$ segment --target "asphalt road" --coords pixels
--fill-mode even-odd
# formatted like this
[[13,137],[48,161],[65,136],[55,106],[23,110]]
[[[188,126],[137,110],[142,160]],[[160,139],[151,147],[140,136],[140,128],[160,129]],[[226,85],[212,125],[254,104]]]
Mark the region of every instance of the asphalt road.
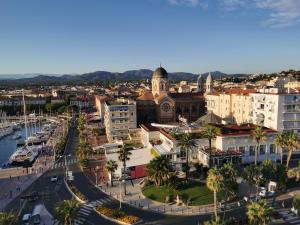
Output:
[[[31,185],[22,195],[25,195],[37,190],[41,194],[41,198],[37,201],[44,203],[49,212],[53,215],[55,207],[57,203],[67,199],[73,198],[66,188],[63,182],[64,173],[64,168],[57,168],[47,172]],[[143,224],[153,224],[157,225],[161,224],[184,225],[197,225],[202,222],[211,218],[211,214],[206,215],[190,216],[183,215],[181,216],[174,216],[157,213],[140,209],[126,204],[122,204],[123,210],[130,214],[138,216],[144,221]],[[102,192],[90,182],[80,169],[78,163],[68,166],[68,170],[73,171],[74,178],[74,184],[88,199],[90,201],[105,199],[110,199],[104,205],[115,208],[119,208],[119,202]],[[70,130],[68,141],[66,145],[65,156],[72,155],[70,156],[75,156],[75,152],[78,144],[78,133],[75,127]],[[89,225],[109,225],[114,223],[104,219],[93,211],[87,218],[84,224]],[[242,207],[227,213],[228,216],[241,217],[245,217],[245,208]],[[6,211],[12,210],[15,211],[20,207],[20,197],[18,197],[6,207]],[[31,213],[33,206],[38,202],[32,203],[25,202],[25,206],[22,213]],[[50,179],[53,175],[57,175],[59,179],[56,183],[51,182]],[[65,160],[62,157],[59,161]]]
[[[144,222],[144,224],[187,224],[196,225],[200,222],[211,219],[211,214],[198,216],[185,216],[187,215],[179,216],[172,216],[153,212],[140,209],[126,204],[122,204],[122,209],[129,214],[136,215],[140,217]],[[73,165],[69,166],[69,170],[72,170],[75,179],[73,184],[87,197],[89,201],[93,201],[98,200],[110,198],[111,197],[101,191],[93,185],[90,181],[83,173],[80,169],[78,163]],[[74,155],[78,141],[78,133],[76,129],[70,131],[69,139],[70,143],[67,147],[66,152],[69,154]],[[230,216],[235,216],[239,217],[245,215],[245,209],[241,208],[234,211],[230,212]],[[119,201],[112,199],[104,205],[115,208],[119,208]],[[102,224],[97,222],[96,217],[95,220],[91,219],[95,224]]]

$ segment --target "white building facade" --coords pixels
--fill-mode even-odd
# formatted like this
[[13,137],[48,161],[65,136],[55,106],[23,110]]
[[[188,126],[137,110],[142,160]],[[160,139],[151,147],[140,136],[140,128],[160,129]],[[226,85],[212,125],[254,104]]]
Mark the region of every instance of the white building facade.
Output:
[[108,142],[114,142],[130,140],[130,129],[136,129],[137,127],[136,109],[136,105],[135,101],[130,100],[126,99],[119,99],[105,102],[105,110],[104,121]]

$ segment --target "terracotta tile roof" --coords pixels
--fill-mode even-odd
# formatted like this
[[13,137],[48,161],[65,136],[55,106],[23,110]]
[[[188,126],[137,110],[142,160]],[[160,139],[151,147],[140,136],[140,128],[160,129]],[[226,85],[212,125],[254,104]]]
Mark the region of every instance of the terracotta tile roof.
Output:
[[[252,124],[238,125],[234,124],[228,125],[223,125],[217,124],[213,126],[215,126],[220,128],[221,130],[221,134],[218,136],[232,136],[247,135],[251,135],[256,126],[257,125]],[[277,133],[277,131],[264,127],[261,128],[264,130],[268,135],[268,133],[272,134],[273,133]]]
[[105,95],[97,95],[94,97],[100,101],[100,102],[104,102],[105,101],[110,100],[110,97],[109,97]]
[[156,97],[154,98],[158,100],[159,100],[169,96],[167,93],[162,93]]
[[146,100],[151,101],[149,100],[154,100],[154,96],[153,96],[152,92],[148,91],[146,92],[142,95],[137,98],[137,100]]
[[225,89],[227,90],[216,92],[206,94],[208,95],[212,95],[219,96],[221,94],[233,94],[248,95],[251,93],[255,93],[258,92],[254,89],[239,89],[233,88],[235,89]]
[[148,132],[155,131],[159,131],[160,129],[156,127],[154,127],[149,124],[142,124],[139,126]]
[[171,135],[164,130],[162,129],[160,129],[160,133],[162,134],[171,140],[176,141],[176,139]]
[[203,94],[201,93],[187,92],[189,93],[170,93],[169,96],[174,99],[181,99],[179,98],[183,99],[188,98],[186,99],[194,98],[192,99],[196,98],[194,99],[200,99],[204,98]]

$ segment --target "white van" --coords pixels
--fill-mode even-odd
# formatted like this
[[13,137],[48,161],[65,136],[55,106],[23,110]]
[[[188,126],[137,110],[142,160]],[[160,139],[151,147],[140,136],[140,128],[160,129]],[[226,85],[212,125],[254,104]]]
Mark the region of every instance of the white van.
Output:
[[33,210],[32,217],[31,215],[31,220],[33,225],[39,225],[41,222],[41,213],[44,207],[43,205],[39,204],[40,205],[36,205]]

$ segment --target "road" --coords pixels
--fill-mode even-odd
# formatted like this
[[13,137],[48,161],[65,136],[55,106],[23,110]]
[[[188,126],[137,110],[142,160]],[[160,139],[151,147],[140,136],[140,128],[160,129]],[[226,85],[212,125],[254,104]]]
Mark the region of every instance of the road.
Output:
[[[202,222],[211,218],[211,215],[191,216],[174,216],[157,213],[136,208],[132,206],[126,204],[122,204],[122,209],[129,214],[136,215],[143,219],[144,223],[147,224],[198,224],[198,222]],[[90,181],[83,173],[80,169],[78,164],[74,164],[68,168],[73,171],[73,174],[75,178],[74,183],[77,188],[87,197],[89,201],[93,201],[105,199],[109,199],[111,200],[103,205],[108,207],[119,208],[119,201],[111,198],[106,194],[101,191],[93,185]],[[70,132],[69,140],[72,144],[68,145],[66,150],[69,154],[74,155],[78,141],[78,133],[75,129]],[[230,213],[231,216],[241,216],[241,214],[245,213],[245,210],[242,208]],[[96,224],[101,224],[94,221],[92,221]]]
[[[39,202],[44,203],[49,212],[54,216],[55,207],[57,203],[67,199],[73,198],[66,188],[63,182],[64,168],[57,168],[47,172],[31,185],[24,193],[25,195],[30,193],[33,191],[38,191],[41,195]],[[125,204],[122,205],[123,210],[130,214],[138,216],[142,219],[144,224],[154,224],[158,225],[169,224],[175,225],[180,224],[189,225],[196,225],[211,218],[211,214],[194,216],[174,216],[162,214],[144,210]],[[73,171],[74,179],[74,185],[88,198],[89,202],[98,201],[105,201],[104,206],[119,208],[119,202],[102,192],[92,184],[80,169],[78,163],[68,166],[69,170]],[[71,156],[74,157],[78,142],[78,133],[75,127],[70,130],[65,152],[65,157]],[[93,211],[89,213],[84,224],[89,225],[115,224],[102,218]],[[242,207],[227,213],[228,216],[241,217],[245,217],[245,208]],[[20,207],[20,197],[18,197],[6,207],[6,211],[12,210],[15,211]],[[35,203],[31,203],[25,202],[23,213],[31,213]],[[53,175],[57,175],[59,179],[56,183],[51,182],[50,179]],[[61,158],[57,163],[63,162],[64,158]]]

